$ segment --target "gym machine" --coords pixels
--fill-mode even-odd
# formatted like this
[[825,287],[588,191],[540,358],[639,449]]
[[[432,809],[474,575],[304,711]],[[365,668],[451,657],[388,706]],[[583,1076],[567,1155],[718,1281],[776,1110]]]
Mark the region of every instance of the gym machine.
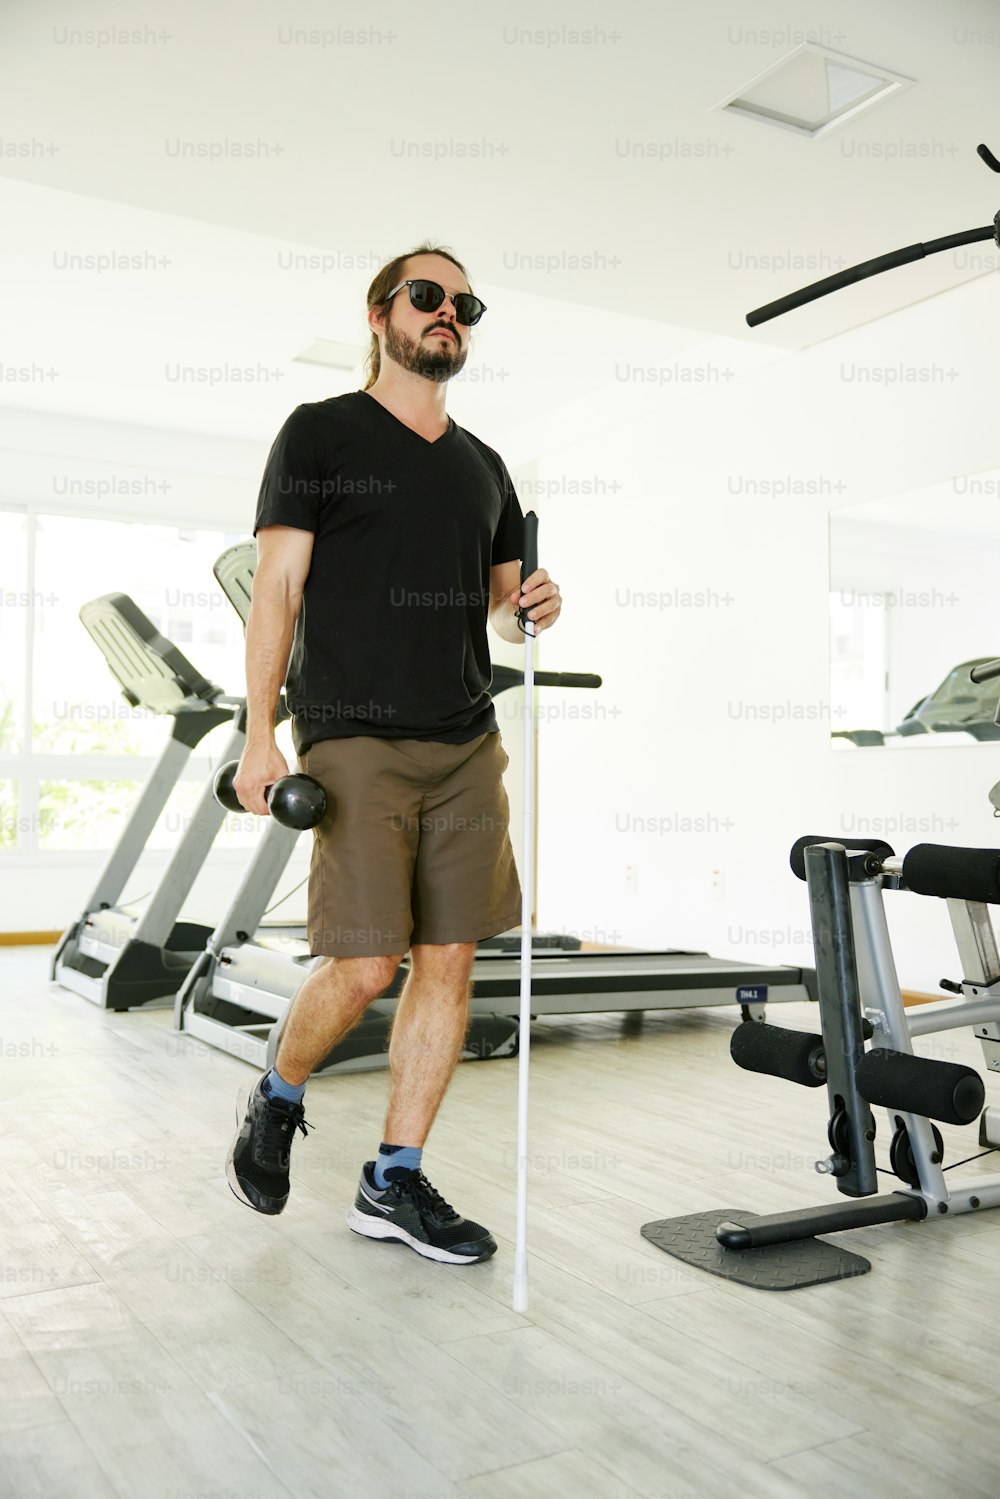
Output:
[[884,746],[888,740],[934,734],[965,733],[978,742],[1000,740],[1000,726],[996,723],[994,694],[991,690],[975,691],[975,686],[981,682],[974,669],[990,663],[992,658],[983,656],[956,665],[934,691],[919,700],[892,731],[886,732],[874,729],[834,730],[830,737],[845,740],[861,748]]
[[[855,1204],[833,1203],[760,1217],[739,1209],[723,1209],[645,1224],[642,1235],[667,1253],[724,1278],[769,1289],[789,1289],[867,1273],[870,1261],[816,1236],[893,1222],[967,1213],[1000,1205],[1000,1176],[970,1172],[956,1178],[944,1164],[944,1141],[934,1120],[960,1127],[979,1121],[979,1144],[989,1149],[1000,1146],[1000,1110],[984,1107],[985,1089],[978,1071],[963,1064],[916,1055],[914,1039],[971,1025],[981,1045],[987,1071],[1000,1071],[1000,960],[988,906],[1000,903],[1000,850],[920,844],[899,859],[885,841],[800,838],[791,850],[792,871],[807,882],[815,952],[821,1031],[813,1035],[765,1024],[741,1024],[731,1036],[731,1055],[740,1067],[828,1091],[828,1155],[815,1163]],[[946,900],[962,970],[962,981],[942,980],[940,986],[957,998],[905,1010],[895,967],[883,900],[883,891],[903,891]],[[878,1196],[873,1104],[887,1110],[889,1169],[904,1186]]]
[[[918,242],[844,269],[746,314],[747,325],[752,328],[832,293],[842,290],[858,282],[928,257],[973,243],[991,241],[1000,248],[1000,210],[990,223],[924,242]],[[985,144],[979,144],[976,149],[981,160],[993,172],[1000,173],[1000,162]]]
[[[792,846],[792,869],[808,885],[821,1025],[820,1034],[791,1031],[765,1024],[743,1024],[732,1034],[731,1053],[741,1067],[828,1091],[830,1155],[816,1163],[817,1172],[833,1176],[842,1195],[866,1200],[850,1205],[836,1203],[761,1217],[736,1209],[722,1209],[644,1224],[643,1237],[675,1258],[727,1279],[778,1291],[869,1272],[870,1262],[816,1236],[881,1224],[977,1211],[1000,1205],[1000,1175],[974,1174],[946,1180],[941,1133],[932,1120],[963,1126],[979,1119],[979,1143],[989,1151],[1000,1146],[1000,1110],[985,1107],[983,1079],[971,1068],[914,1054],[913,1039],[972,1024],[989,1071],[1000,1071],[1000,962],[989,907],[1000,902],[1000,850],[920,844],[899,859],[885,842],[806,837]],[[946,900],[963,972],[961,981],[940,981],[958,999],[904,1009],[883,904],[883,891],[905,891]],[[752,328],[862,280],[965,244],[989,241],[1000,246],[999,212],[992,223],[902,248],[834,274],[746,314]],[[904,1187],[878,1196],[873,1104],[886,1108],[890,1132],[889,1167]],[[976,685],[1000,675],[1000,660],[975,664],[966,679]],[[1000,161],[981,143],[977,153],[989,170],[1000,174]],[[999,782],[989,796],[1000,816]]]
[[82,605],[80,619],[102,652],[129,705],[171,719],[171,733],[82,912],[60,938],[51,966],[52,980],[103,1008],[118,1010],[168,1003],[212,932],[210,927],[176,918],[226,816],[207,785],[190,822],[145,909],[119,903],[123,890],[140,858],[148,838],[196,746],[217,726],[231,723],[225,754],[238,757],[245,741],[245,700],[225,696],[219,687],[204,677],[126,594],[111,593]]
[[[254,859],[225,916],[177,991],[174,1010],[175,1026],[262,1069],[273,1064],[282,1029],[294,996],[306,976],[328,959],[310,955],[301,925],[257,931],[256,924],[300,834],[269,821]],[[745,1018],[762,1019],[766,1002],[807,1000],[814,996],[812,971],[795,967],[745,964],[696,952],[623,950],[601,952],[580,950],[574,937],[547,936],[533,940],[531,977],[533,1014],[573,1014],[739,1005]],[[513,931],[478,945],[473,964],[469,1030],[462,1055],[466,1059],[512,1055],[517,1051],[520,935]],[[385,1046],[395,1005],[410,968],[405,956],[387,989],[368,1008],[363,1019],[316,1069],[316,1073],[367,1070],[386,1066]]]

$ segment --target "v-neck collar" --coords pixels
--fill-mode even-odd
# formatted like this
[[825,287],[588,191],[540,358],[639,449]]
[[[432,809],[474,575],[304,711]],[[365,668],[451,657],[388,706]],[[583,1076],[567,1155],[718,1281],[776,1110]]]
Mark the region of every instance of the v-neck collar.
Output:
[[397,426],[409,434],[414,439],[427,448],[436,448],[450,436],[454,428],[454,420],[448,415],[448,427],[438,438],[431,440],[424,437],[399,418],[367,391],[362,391],[361,394],[365,396]]

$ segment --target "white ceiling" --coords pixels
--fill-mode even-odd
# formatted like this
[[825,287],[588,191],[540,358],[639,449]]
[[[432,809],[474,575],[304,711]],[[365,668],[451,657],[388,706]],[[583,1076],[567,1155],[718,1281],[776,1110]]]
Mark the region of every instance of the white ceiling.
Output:
[[[293,406],[359,387],[366,344],[365,292],[374,271],[289,271],[289,257],[317,254],[313,247],[10,181],[0,184],[0,201],[6,209],[0,364],[34,372],[35,379],[0,382],[0,405],[250,439],[270,438]],[[644,402],[657,407],[705,388],[705,378],[723,384],[787,351],[566,303],[475,281],[490,309],[475,331],[469,361],[448,391],[454,418],[492,442],[610,386],[609,396],[634,415]],[[318,337],[353,338],[359,361],[352,372],[296,362],[295,358]],[[135,259],[139,269],[73,269],[66,258],[103,256]],[[545,436],[533,430],[529,446],[535,456]]]
[[[289,363],[317,336],[355,343],[364,337],[363,295],[378,260],[429,234],[455,247],[490,308],[452,412],[487,436],[546,404],[564,405],[610,383],[636,399],[684,394],[673,361],[749,368],[990,272],[1000,258],[988,245],[903,268],[750,332],[746,311],[833,270],[898,246],[990,221],[1000,200],[1000,182],[975,157],[976,142],[993,137],[1000,15],[996,0],[841,0],[823,5],[777,0],[765,10],[734,0],[621,4],[466,6],[447,0],[427,10],[297,0],[289,9],[259,0],[179,0],[159,8],[116,0],[84,8],[65,0],[6,0],[0,11],[0,209],[4,213],[1,362],[59,369],[58,378],[0,384],[0,403],[259,438],[296,403],[357,386],[357,377]],[[842,53],[912,76],[915,85],[818,142],[716,112],[712,107],[808,36]],[[104,274],[58,269],[62,252],[164,256],[171,264]],[[178,143],[261,143],[274,154],[217,161],[178,159]],[[217,370],[226,364],[258,372],[250,384],[182,385],[168,374],[180,366]],[[65,31],[118,27],[141,35],[139,44],[70,42]],[[291,249],[332,257],[325,271],[282,268]],[[653,389],[618,372],[636,363],[666,370]],[[290,43],[288,32],[340,30],[330,45]],[[401,156],[404,142],[449,153],[439,161]],[[573,256],[598,260],[574,270]]]

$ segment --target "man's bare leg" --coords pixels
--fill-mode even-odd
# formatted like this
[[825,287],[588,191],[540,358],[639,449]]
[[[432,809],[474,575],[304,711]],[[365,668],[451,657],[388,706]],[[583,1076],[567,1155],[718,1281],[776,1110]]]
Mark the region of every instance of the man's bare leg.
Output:
[[[313,1070],[358,1021],[366,1008],[390,983],[402,956],[334,959],[311,972],[303,982],[289,1010],[287,1021],[279,1042],[275,1065],[279,1077],[296,1090],[304,1086]],[[290,1152],[297,1128],[306,1129],[301,1101],[263,1089],[260,1082],[250,1082],[238,1109],[238,1129],[226,1162],[226,1175],[234,1195],[256,1211],[272,1215],[283,1212],[290,1193]]]
[[[476,943],[420,944],[411,948],[411,972],[397,1006],[390,1042],[391,1091],[382,1144],[407,1148],[410,1161],[422,1149],[458,1059],[468,1022],[469,980]],[[392,1177],[392,1164],[386,1168],[389,1188],[380,1189],[376,1162],[374,1181],[366,1164],[353,1207],[346,1216],[349,1227],[358,1234],[377,1239],[399,1239],[425,1258],[451,1264],[473,1264],[492,1257],[498,1245],[487,1228],[458,1214],[419,1174],[419,1167],[403,1161],[398,1179]]]
[[335,958],[310,973],[296,994],[279,1043],[275,1064],[277,1072],[285,1082],[296,1086],[305,1084],[313,1070],[343,1037],[358,1023],[367,1007],[389,984],[402,958],[401,955]]
[[469,981],[476,946],[475,942],[450,944],[416,944],[410,950],[411,971],[396,1009],[390,1040],[389,1056],[392,1084],[383,1140],[399,1145],[423,1147],[456,1065],[468,1025]]

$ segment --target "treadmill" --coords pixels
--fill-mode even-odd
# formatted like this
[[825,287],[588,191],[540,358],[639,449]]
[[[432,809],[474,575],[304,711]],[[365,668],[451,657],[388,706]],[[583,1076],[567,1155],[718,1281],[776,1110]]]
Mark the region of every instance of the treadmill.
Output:
[[[816,1000],[814,969],[747,964],[697,952],[623,949],[608,953],[560,948],[556,938],[550,947],[532,947],[532,1019],[551,1014],[577,1014],[740,1006],[742,1020],[764,1020],[766,1003]],[[300,984],[328,959],[310,956],[307,944],[296,936],[271,934],[202,954],[175,998],[175,1024],[182,1030],[263,1070],[274,1064],[283,1027]],[[464,1061],[515,1055],[518,1049],[520,960],[499,949],[479,946],[473,962],[469,1028],[460,1055]],[[368,1007],[363,1018],[314,1070],[314,1075],[385,1068],[392,1016],[410,968],[407,954],[386,990]]]
[[125,885],[135,869],[150,834],[197,744],[218,725],[232,724],[224,758],[238,758],[245,742],[245,699],[224,697],[223,690],[201,675],[173,643],[158,632],[149,617],[124,593],[110,593],[82,605],[80,619],[102,652],[129,705],[171,719],[170,735],[80,916],[63,932],[49,971],[52,980],[103,1008],[121,1011],[140,1006],[168,1004],[212,931],[209,927],[176,918],[227,814],[215,801],[210,783],[145,909],[119,903]]
[[[302,923],[260,929],[263,913],[300,834],[269,820],[253,859],[228,911],[175,995],[175,1026],[262,1069],[274,1063],[282,1030],[296,992],[307,975],[329,960],[310,954]],[[677,949],[584,951],[577,938],[535,933],[532,945],[532,1015],[595,1013],[738,1005],[743,1020],[763,1020],[767,1003],[815,1000],[815,971],[794,966],[750,964]],[[474,957],[469,1026],[462,1059],[482,1059],[516,1054],[518,1045],[520,977],[520,932],[516,929],[480,943]],[[314,1070],[319,1074],[369,1070],[386,1067],[388,1034],[397,999],[410,970],[407,954],[386,990],[368,1007],[362,1020]],[[256,555],[255,543],[240,543],[221,555],[213,569],[218,581],[246,622]],[[601,678],[588,675],[535,672],[536,684],[599,687]],[[513,668],[494,666],[493,693],[520,684],[524,675]]]

